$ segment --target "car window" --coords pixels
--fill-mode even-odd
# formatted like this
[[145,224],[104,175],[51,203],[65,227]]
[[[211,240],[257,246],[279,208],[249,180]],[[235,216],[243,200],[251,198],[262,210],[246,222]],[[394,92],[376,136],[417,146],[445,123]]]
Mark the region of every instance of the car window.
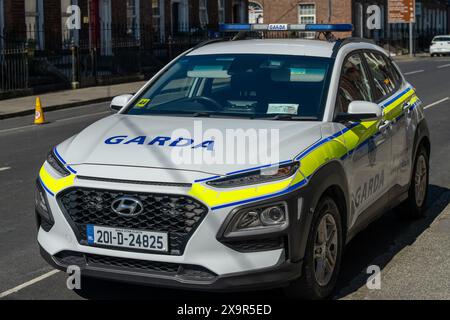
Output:
[[450,37],[436,37],[431,41],[436,42],[450,42]]
[[391,74],[393,79],[395,83],[395,87],[399,87],[402,83],[403,80],[398,70],[390,59],[386,58],[386,60],[388,64],[388,69]]
[[376,53],[372,52],[365,52],[364,55],[368,65],[374,82],[375,88],[375,98],[380,99],[385,98],[395,91],[396,87],[396,82],[392,74],[389,70],[389,68],[386,61],[381,54]]
[[373,101],[373,97],[368,76],[365,70],[360,54],[354,54],[349,56],[344,63],[339,84],[336,112],[347,112],[350,102],[355,101]]

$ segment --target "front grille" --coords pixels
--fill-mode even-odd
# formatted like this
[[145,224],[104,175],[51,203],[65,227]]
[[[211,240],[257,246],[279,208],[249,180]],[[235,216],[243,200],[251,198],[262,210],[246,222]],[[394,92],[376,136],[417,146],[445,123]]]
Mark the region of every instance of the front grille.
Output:
[[77,265],[81,267],[97,267],[107,269],[118,269],[157,275],[162,275],[175,277],[180,277],[185,279],[201,281],[212,281],[217,275],[209,270],[201,266],[180,264],[163,262],[149,261],[99,255],[87,254],[69,251],[63,251],[54,256],[54,258],[58,264],[65,267],[71,265]]
[[[186,245],[191,236],[208,212],[207,207],[190,197],[177,195],[126,192],[85,188],[74,188],[66,191],[59,197],[59,201],[81,244],[87,245],[86,228],[87,224],[102,226],[164,232],[168,232],[170,255],[182,255]],[[111,205],[114,200],[123,196],[138,198],[143,203],[144,211],[136,217],[124,217],[119,215],[112,210]]]

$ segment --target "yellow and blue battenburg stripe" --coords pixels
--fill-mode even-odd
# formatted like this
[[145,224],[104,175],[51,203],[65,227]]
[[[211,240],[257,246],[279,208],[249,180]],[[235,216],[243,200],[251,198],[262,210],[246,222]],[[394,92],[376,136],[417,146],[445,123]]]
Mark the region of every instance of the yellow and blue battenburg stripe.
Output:
[[69,187],[73,185],[77,173],[74,169],[67,165],[67,163],[61,156],[55,148],[54,153],[56,156],[65,166],[71,173],[70,175],[64,177],[58,178],[54,177],[51,173],[48,172],[44,165],[41,167],[38,180],[42,186],[46,191],[49,195],[54,196],[60,191]]
[[[202,182],[216,179],[222,176],[213,176],[195,181],[190,191],[190,195],[197,198],[207,204],[212,210],[216,210],[224,208],[262,200],[286,194],[299,188],[306,185],[311,176],[323,165],[333,160],[343,160],[357,150],[362,147],[375,137],[380,134],[376,121],[356,123],[350,125],[330,136],[318,141],[295,157],[293,161],[300,161],[301,164],[299,170],[290,178],[280,181],[270,183],[231,190],[215,188],[210,187]],[[418,105],[420,101],[415,94],[414,88],[409,87],[404,90],[382,105],[385,120],[393,121],[393,124],[403,117],[405,111],[411,111]],[[230,175],[252,171],[272,166],[274,165],[266,165],[228,173]],[[403,106],[407,100],[409,103],[409,108],[404,111]],[[281,164],[292,162],[292,160],[288,160],[280,163]]]

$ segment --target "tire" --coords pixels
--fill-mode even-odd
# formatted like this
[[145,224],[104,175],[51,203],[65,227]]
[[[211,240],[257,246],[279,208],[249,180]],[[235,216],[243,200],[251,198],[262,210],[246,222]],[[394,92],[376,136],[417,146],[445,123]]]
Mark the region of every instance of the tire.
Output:
[[[343,246],[342,239],[341,214],[335,201],[330,196],[323,196],[319,202],[314,212],[314,216],[308,238],[302,269],[302,275],[299,279],[293,280],[285,290],[285,294],[291,298],[302,298],[315,300],[327,298],[332,292],[335,286],[340,267]],[[328,266],[330,265],[328,261],[328,253],[332,258],[334,255],[334,266],[331,272],[319,267],[320,262],[327,261]],[[323,242],[323,231],[326,231],[330,240],[327,245],[318,243]],[[330,236],[333,230],[335,231],[333,236]],[[331,243],[333,244],[324,250]],[[325,272],[321,274],[320,270]]]
[[410,187],[408,191],[408,197],[397,209],[401,217],[409,219],[417,219],[423,217],[428,192],[429,174],[429,156],[423,145],[418,149],[414,162],[413,172]]
[[432,55],[431,53],[431,57],[435,57],[437,55],[433,53]]

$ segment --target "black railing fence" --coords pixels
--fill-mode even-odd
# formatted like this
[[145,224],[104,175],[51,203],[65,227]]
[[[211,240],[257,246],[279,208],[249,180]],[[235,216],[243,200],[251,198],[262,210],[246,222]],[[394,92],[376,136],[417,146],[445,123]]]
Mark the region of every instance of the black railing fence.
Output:
[[2,86],[0,91],[10,91],[30,87],[36,91],[68,88],[72,85],[85,86],[123,81],[134,78],[148,78],[177,55],[208,38],[208,32],[199,28],[189,28],[180,24],[175,31],[163,34],[149,25],[101,24],[94,28],[83,28],[79,30],[71,30],[64,28],[60,31],[43,30],[35,25],[26,25],[20,30],[0,30],[0,53]]

